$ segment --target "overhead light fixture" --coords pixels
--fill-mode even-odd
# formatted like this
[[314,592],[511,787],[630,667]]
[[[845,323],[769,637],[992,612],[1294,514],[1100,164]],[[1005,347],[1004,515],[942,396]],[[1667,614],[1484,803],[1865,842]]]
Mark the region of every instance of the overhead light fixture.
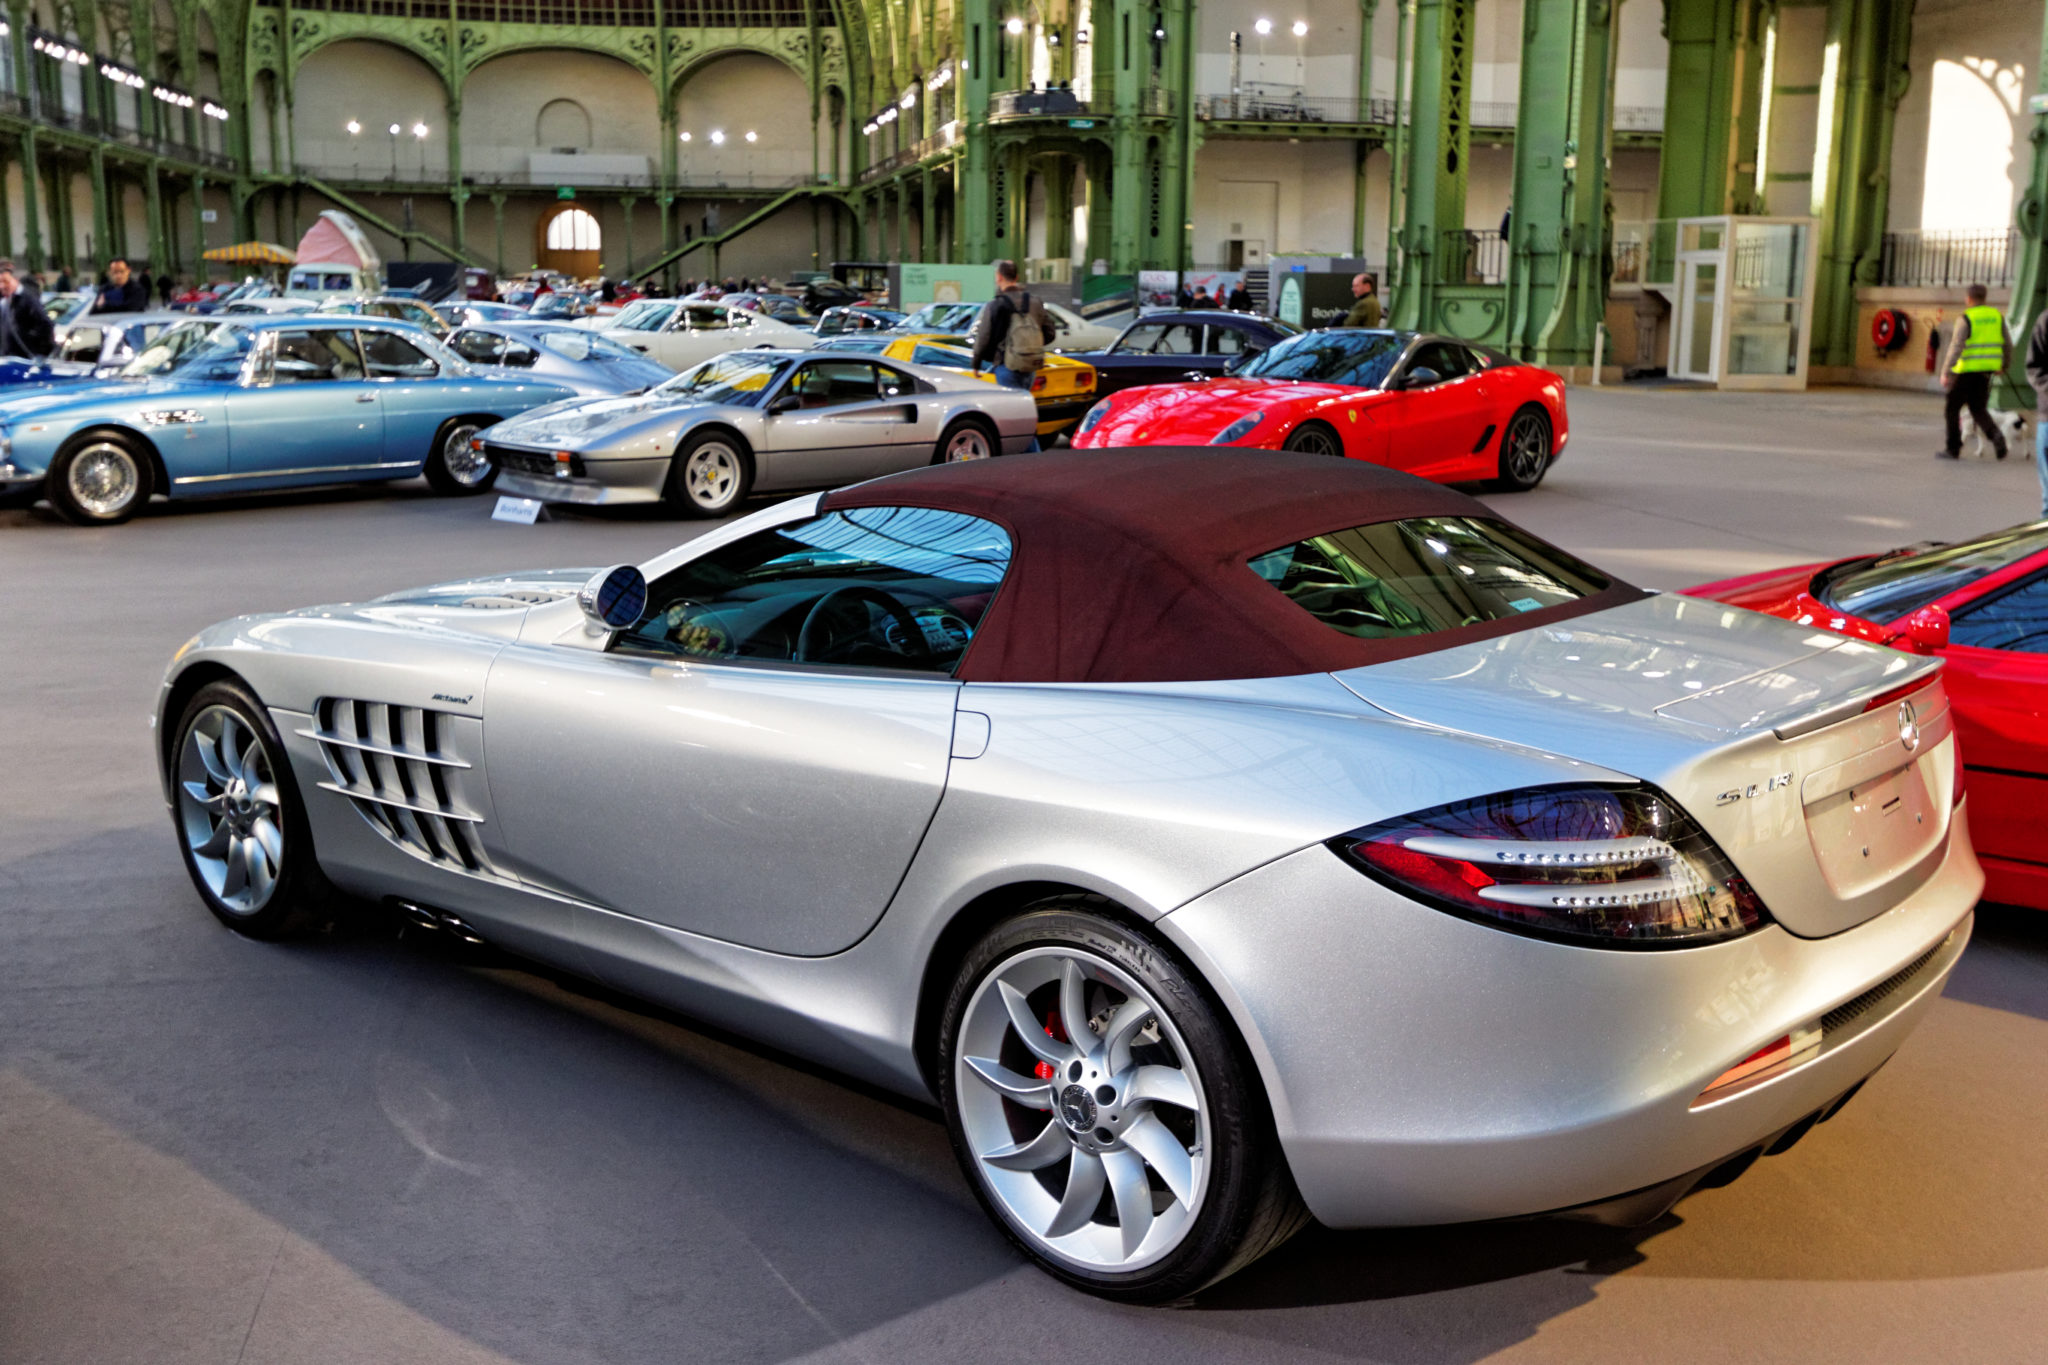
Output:
[[356,119],[350,119],[345,126],[348,133],[352,136],[360,134],[361,130],[361,124]]
[[394,137],[398,136],[402,130],[400,125],[394,122],[389,127],[389,134]]
[[1271,34],[1274,25],[1270,19],[1262,17],[1256,20],[1254,27],[1257,34],[1263,37]]
[[751,144],[757,142],[758,138],[757,131],[750,130],[745,133],[745,140]]
[[679,133],[679,139],[681,142],[688,143],[692,141],[692,133],[686,130]]
[[1006,29],[1009,34],[1013,36],[1021,35],[1025,28],[1024,20],[1020,17],[1013,17],[1007,20]]
[[1305,20],[1296,20],[1292,26],[1292,34],[1298,38],[1305,37],[1308,32],[1309,26]]
[[416,122],[412,128],[413,135],[418,139],[424,140],[429,135],[429,127],[423,122]]
[[711,142],[715,145],[722,145],[725,140],[725,136],[722,130],[715,130],[709,134]]
[[914,108],[917,102],[917,95],[914,88],[905,93],[899,102],[900,108],[906,112]]

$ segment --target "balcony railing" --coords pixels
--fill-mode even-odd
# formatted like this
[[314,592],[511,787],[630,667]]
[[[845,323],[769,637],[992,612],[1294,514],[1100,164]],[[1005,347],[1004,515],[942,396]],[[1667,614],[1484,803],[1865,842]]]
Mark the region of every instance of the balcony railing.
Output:
[[961,140],[961,125],[956,121],[949,121],[933,134],[871,164],[861,172],[859,179],[862,184],[884,177],[908,166],[913,166],[958,144]]
[[1893,287],[1961,287],[1975,282],[1990,286],[2010,286],[2019,254],[2017,229],[1985,229],[1981,230],[1924,230],[1889,232],[1883,236],[1878,284]]
[[[657,184],[649,174],[612,174],[581,172],[567,178],[522,170],[462,174],[462,185],[477,189],[551,187],[564,184],[580,189],[638,189],[652,193]],[[388,164],[373,160],[345,165],[300,162],[295,168],[299,176],[327,181],[441,187],[449,183],[445,168],[402,165],[394,175]],[[679,192],[694,193],[755,190],[778,191],[815,183],[811,174],[752,173],[743,170],[685,173],[674,187]]]
[[1488,229],[1451,229],[1441,234],[1437,267],[1437,282],[1445,284],[1498,284],[1506,278],[1509,253],[1507,241],[1501,231]]
[[[1236,91],[1196,96],[1195,117],[1207,121],[1392,125],[1396,118],[1392,99],[1308,95],[1293,87],[1248,82]],[[1628,132],[1662,132],[1664,111],[1660,106],[1618,106],[1614,112],[1614,130]],[[1470,127],[1491,130],[1514,128],[1519,110],[1514,102],[1475,102],[1470,109]]]

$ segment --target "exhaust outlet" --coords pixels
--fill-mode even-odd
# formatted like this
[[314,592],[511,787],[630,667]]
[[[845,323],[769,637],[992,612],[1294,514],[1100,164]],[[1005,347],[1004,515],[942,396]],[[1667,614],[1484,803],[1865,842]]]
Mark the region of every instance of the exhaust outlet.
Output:
[[393,903],[411,925],[427,930],[446,933],[466,945],[483,946],[486,940],[464,921],[453,914],[406,900],[397,900]]
[[429,930],[438,930],[442,927],[434,912],[413,902],[401,900],[395,902],[397,908],[413,926]]

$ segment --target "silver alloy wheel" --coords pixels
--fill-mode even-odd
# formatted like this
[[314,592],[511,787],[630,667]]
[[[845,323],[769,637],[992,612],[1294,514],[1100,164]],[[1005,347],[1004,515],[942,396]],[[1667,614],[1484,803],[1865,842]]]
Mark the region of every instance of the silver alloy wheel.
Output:
[[180,826],[195,868],[217,900],[231,912],[246,915],[260,911],[268,903],[284,864],[282,802],[261,739],[241,716],[228,706],[216,705],[203,710],[187,730],[179,760],[177,796]]
[[141,485],[141,475],[133,453],[115,441],[99,441],[84,447],[70,462],[66,475],[67,492],[78,505],[96,518],[108,518],[120,515],[137,496]]
[[1319,426],[1310,426],[1298,430],[1286,443],[1286,449],[1296,452],[1325,456],[1341,456],[1343,452],[1336,439]]
[[948,463],[991,458],[992,453],[986,433],[979,427],[970,423],[959,427],[947,442],[943,459]]
[[712,511],[723,510],[736,498],[741,474],[740,457],[733,447],[723,440],[712,439],[694,448],[685,460],[682,478],[686,493],[699,508]]
[[965,1008],[954,1053],[954,1091],[962,1131],[994,1202],[1021,1236],[1048,1258],[1094,1272],[1128,1272],[1155,1263],[1179,1246],[1194,1224],[1208,1187],[1210,1137],[1205,1092],[1187,1047],[1168,1016],[1132,976],[1100,956],[1068,947],[1042,947],[1006,959],[983,979]]
[[489,475],[492,466],[483,451],[472,448],[471,442],[482,428],[473,423],[459,423],[449,431],[443,443],[441,457],[443,466],[451,478],[463,487],[475,487]]
[[1549,457],[1548,423],[1537,413],[1525,411],[1514,418],[1505,437],[1507,450],[1506,471],[1509,480],[1518,486],[1531,486],[1540,478]]

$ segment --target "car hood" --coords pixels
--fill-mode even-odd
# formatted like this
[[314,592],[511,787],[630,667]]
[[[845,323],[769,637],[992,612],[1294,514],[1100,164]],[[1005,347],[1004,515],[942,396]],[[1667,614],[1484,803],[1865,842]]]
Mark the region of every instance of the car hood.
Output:
[[592,567],[527,571],[452,581],[403,590],[366,601],[307,608],[284,614],[289,617],[316,617],[328,620],[350,620],[384,626],[485,636],[507,640],[516,639],[526,614],[534,608],[569,600],[597,571]]
[[[1655,595],[1634,603],[1486,641],[1338,673],[1338,680],[1368,703],[1412,721],[1539,750],[1653,783],[1674,797],[1736,861],[1785,928],[1809,937],[1835,933],[1889,907],[1923,880],[1924,843],[1946,839],[1954,745],[1930,742],[1921,754],[1945,773],[1936,809],[1895,848],[1883,848],[1840,881],[1843,894],[1814,890],[1816,859],[1830,844],[1818,834],[1829,807],[1817,782],[1851,755],[1874,753],[1900,737],[1896,718],[1884,710],[1863,714],[1864,700],[1936,675],[1937,662],[1712,601]],[[1948,703],[1938,696],[1921,702],[1929,734]]]
[[491,441],[509,444],[580,450],[606,443],[609,439],[648,420],[715,406],[697,401],[656,394],[637,394],[573,400],[546,405],[492,427]]
[[60,409],[105,404],[125,405],[176,396],[195,397],[218,397],[225,385],[170,379],[153,379],[144,381],[116,380],[67,384],[10,395],[0,403],[0,425],[10,425],[28,417],[61,415]]
[[1283,407],[1299,410],[1332,400],[1356,396],[1362,391],[1352,386],[1301,381],[1227,377],[1202,382],[1140,387],[1112,398],[1113,409],[1096,430],[1092,444],[1205,444],[1236,420],[1259,410]]

